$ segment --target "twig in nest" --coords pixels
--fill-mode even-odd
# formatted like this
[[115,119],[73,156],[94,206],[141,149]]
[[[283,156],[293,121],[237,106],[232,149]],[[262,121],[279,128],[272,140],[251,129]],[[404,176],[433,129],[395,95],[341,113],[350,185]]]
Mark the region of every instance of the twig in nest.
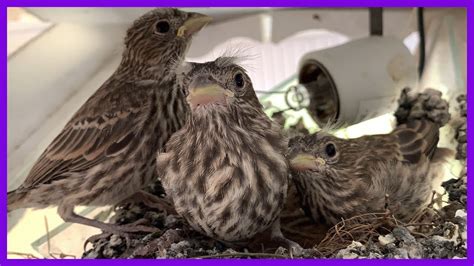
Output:
[[51,254],[50,249],[50,236],[48,223],[47,218],[48,217],[44,216],[44,220],[46,233],[47,239],[47,249],[49,254]]
[[324,254],[320,252],[317,248],[313,248],[314,251],[318,253],[319,257],[324,258]]
[[428,206],[428,208],[433,208],[435,201],[435,199],[436,191],[432,191],[432,196],[430,202]]
[[[428,227],[432,227],[436,226],[435,221],[440,221],[438,220],[443,219],[443,215],[440,212],[440,211],[434,208],[432,203],[434,202],[434,197],[435,193],[433,193],[432,199],[430,204],[426,207],[417,212],[412,218],[405,226],[417,226],[421,227],[423,226]],[[433,213],[435,214],[431,213],[430,212],[435,212]]]
[[70,257],[75,259],[76,257],[77,256],[66,254],[62,253],[64,252],[56,253],[51,252],[50,235],[48,222],[46,216],[44,216],[45,227],[46,231],[47,243],[47,250],[49,255],[54,259],[59,259],[55,256],[58,255],[60,259]]
[[30,253],[14,252],[7,252],[8,255],[15,255],[20,256],[27,259],[39,259],[41,258],[37,257],[34,255]]
[[[374,237],[377,237],[385,232],[390,233],[396,226],[402,226],[406,227],[411,226],[420,227],[424,226],[433,228],[437,225],[432,222],[427,222],[422,219],[428,210],[435,210],[430,204],[428,207],[419,212],[407,223],[402,222],[396,218],[388,207],[384,213],[369,213],[355,216],[348,219],[344,219],[329,229],[326,235],[320,243],[315,248],[325,256],[330,256],[339,250],[348,246],[353,241],[357,241],[362,243],[366,243]],[[429,236],[416,230],[407,229],[415,236],[426,238]],[[434,194],[431,202],[434,202]],[[441,215],[438,211],[437,213],[441,218]]]
[[343,220],[331,228],[323,239],[316,248],[318,250],[325,256],[329,256],[341,249],[346,247],[353,241],[358,241],[366,244],[373,236],[378,236],[380,231],[390,231],[387,229],[395,226],[400,223],[391,214],[389,210],[382,213],[371,213],[355,216],[351,218]]
[[206,259],[211,258],[215,258],[234,257],[246,257],[265,258],[283,258],[288,259],[291,257],[287,256],[278,254],[264,253],[245,253],[239,252],[237,253],[227,253],[211,255],[202,256],[194,257],[195,258]]
[[434,223],[406,223],[408,224],[403,225],[407,227],[412,226],[436,226],[436,224]]

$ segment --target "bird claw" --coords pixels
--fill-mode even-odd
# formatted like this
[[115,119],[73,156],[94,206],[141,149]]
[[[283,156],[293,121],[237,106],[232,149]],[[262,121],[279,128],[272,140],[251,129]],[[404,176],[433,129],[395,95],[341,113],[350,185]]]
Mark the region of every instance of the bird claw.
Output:
[[111,233],[105,232],[103,233],[102,233],[95,235],[92,236],[87,239],[86,240],[83,247],[85,252],[86,250],[87,244],[90,243],[92,244],[100,240],[101,239],[105,239],[110,237],[115,234],[116,235],[117,235],[124,238],[126,247],[127,250],[131,245],[131,241],[130,237],[128,233],[120,232],[118,232],[113,234]]
[[126,243],[126,247],[129,248],[131,241],[130,237],[130,233],[139,233],[137,232],[154,233],[160,231],[158,228],[150,226],[142,225],[148,223],[148,219],[143,218],[129,224],[122,225],[115,230],[108,232],[104,232],[100,234],[94,235],[88,238],[85,242],[83,247],[85,252],[88,243],[93,244],[101,239],[105,239],[110,237],[114,234],[118,235],[124,238]]
[[272,226],[271,237],[272,241],[273,241],[287,248],[289,252],[291,257],[296,256],[298,257],[302,255],[303,248],[297,243],[293,241],[288,239],[282,234],[280,224],[280,220],[278,219]]
[[292,257],[294,256],[299,257],[301,256],[303,252],[303,248],[297,243],[293,241],[290,240],[289,239],[287,244],[289,249],[290,255]]
[[87,246],[90,242],[93,246],[93,244],[101,239],[105,239],[113,235],[111,234],[113,233],[104,232],[99,234],[93,235],[86,239],[86,240],[83,247],[84,251],[86,251]]
[[299,244],[295,242],[284,237],[283,237],[277,236],[279,237],[274,237],[273,240],[274,241],[278,243],[287,248],[289,252],[291,257],[295,256],[298,257],[302,255],[303,249]]

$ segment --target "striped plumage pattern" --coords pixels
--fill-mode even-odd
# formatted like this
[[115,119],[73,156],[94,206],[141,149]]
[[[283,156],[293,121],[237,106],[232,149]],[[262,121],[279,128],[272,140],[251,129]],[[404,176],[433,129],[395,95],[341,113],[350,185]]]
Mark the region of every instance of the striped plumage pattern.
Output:
[[193,110],[184,127],[172,136],[166,146],[166,154],[161,154],[158,158],[160,168],[166,169],[162,179],[167,194],[171,196],[177,211],[199,232],[222,241],[240,241],[249,239],[256,234],[270,228],[278,218],[287,194],[287,163],[283,155],[287,143],[279,131],[279,126],[275,124],[265,115],[252,87],[250,79],[245,75],[246,87],[239,92],[232,87],[232,77],[237,72],[245,73],[243,69],[229,61],[220,58],[215,61],[202,64],[193,64],[183,83],[188,84],[198,75],[209,75],[224,88],[235,91],[236,96],[224,105],[214,104]]
[[[173,87],[173,83],[161,84],[162,90],[155,90],[161,86],[156,83],[146,85],[122,84],[124,91],[133,88],[134,94],[124,93],[118,102],[114,102],[110,94],[103,96],[96,94],[95,101],[106,106],[115,106],[118,111],[114,112],[91,115],[91,111],[83,112],[79,111],[47,148],[34,165],[23,184],[12,193],[21,195],[21,201],[9,202],[9,209],[17,207],[45,207],[51,205],[65,204],[72,205],[105,205],[115,203],[129,196],[154,180],[154,172],[155,166],[154,154],[162,148],[173,132],[177,131],[184,122],[186,107],[182,93],[176,89],[163,90],[167,86]],[[115,84],[116,91],[120,91],[119,84]],[[92,98],[85,104],[91,104]],[[87,116],[81,115],[88,112]]]
[[[439,136],[438,126],[426,120],[416,120],[397,127],[391,134],[365,136],[354,139],[340,139],[324,132],[320,132],[307,136],[294,138],[290,140],[288,155],[290,159],[301,153],[310,154],[317,158],[321,158],[326,162],[317,169],[307,170],[298,170],[292,169],[292,175],[300,195],[303,209],[316,222],[320,223],[333,224],[356,215],[373,212],[383,212],[386,201],[385,195],[389,196],[388,200],[389,208],[394,211],[399,219],[408,219],[428,201],[432,191],[433,183],[442,172],[440,168],[445,160],[450,154],[449,150],[437,147]],[[326,147],[332,143],[336,149],[336,155],[331,157],[326,154]]]
[[[173,70],[184,57],[185,50],[191,38],[176,38],[177,27],[185,21],[190,14],[172,9],[156,9],[147,13],[137,20],[127,32],[122,60],[114,74],[87,100],[43,153],[34,165],[23,184],[15,190],[8,193],[8,211],[20,208],[41,207],[52,205],[59,205],[59,213],[67,221],[79,221],[79,219],[69,220],[76,216],[73,211],[75,205],[103,205],[114,204],[130,196],[155,180],[156,161],[155,157],[157,152],[161,151],[169,137],[183,125],[187,110],[184,93],[176,83],[176,75]],[[155,34],[156,21],[166,19],[172,25],[168,34]]]

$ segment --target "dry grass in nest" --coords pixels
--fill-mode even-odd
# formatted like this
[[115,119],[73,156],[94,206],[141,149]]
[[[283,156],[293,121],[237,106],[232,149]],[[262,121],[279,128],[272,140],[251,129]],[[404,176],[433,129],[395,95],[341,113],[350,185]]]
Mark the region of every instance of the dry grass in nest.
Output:
[[334,255],[340,250],[345,248],[354,241],[360,242],[364,245],[371,241],[377,241],[379,236],[391,233],[394,228],[398,226],[402,226],[408,229],[413,236],[426,238],[441,221],[442,216],[437,210],[433,208],[433,199],[432,203],[422,210],[415,214],[409,222],[403,222],[394,217],[391,211],[387,209],[385,212],[377,213],[369,213],[355,216],[349,219],[343,220],[328,230],[326,235],[319,244],[315,245],[314,248],[325,257],[330,257]]

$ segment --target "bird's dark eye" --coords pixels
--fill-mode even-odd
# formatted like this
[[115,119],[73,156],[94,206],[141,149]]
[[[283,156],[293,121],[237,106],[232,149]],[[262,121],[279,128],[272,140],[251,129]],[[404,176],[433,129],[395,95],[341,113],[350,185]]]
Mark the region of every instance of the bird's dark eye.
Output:
[[327,144],[325,148],[325,153],[326,151],[327,156],[332,157],[334,157],[336,154],[336,148],[334,144],[330,143],[328,144]]
[[243,75],[240,73],[239,73],[234,76],[234,80],[237,87],[241,88],[243,87],[245,82],[244,81]]
[[166,21],[161,21],[156,24],[156,32],[161,33],[167,33],[169,31],[170,27],[169,23]]

